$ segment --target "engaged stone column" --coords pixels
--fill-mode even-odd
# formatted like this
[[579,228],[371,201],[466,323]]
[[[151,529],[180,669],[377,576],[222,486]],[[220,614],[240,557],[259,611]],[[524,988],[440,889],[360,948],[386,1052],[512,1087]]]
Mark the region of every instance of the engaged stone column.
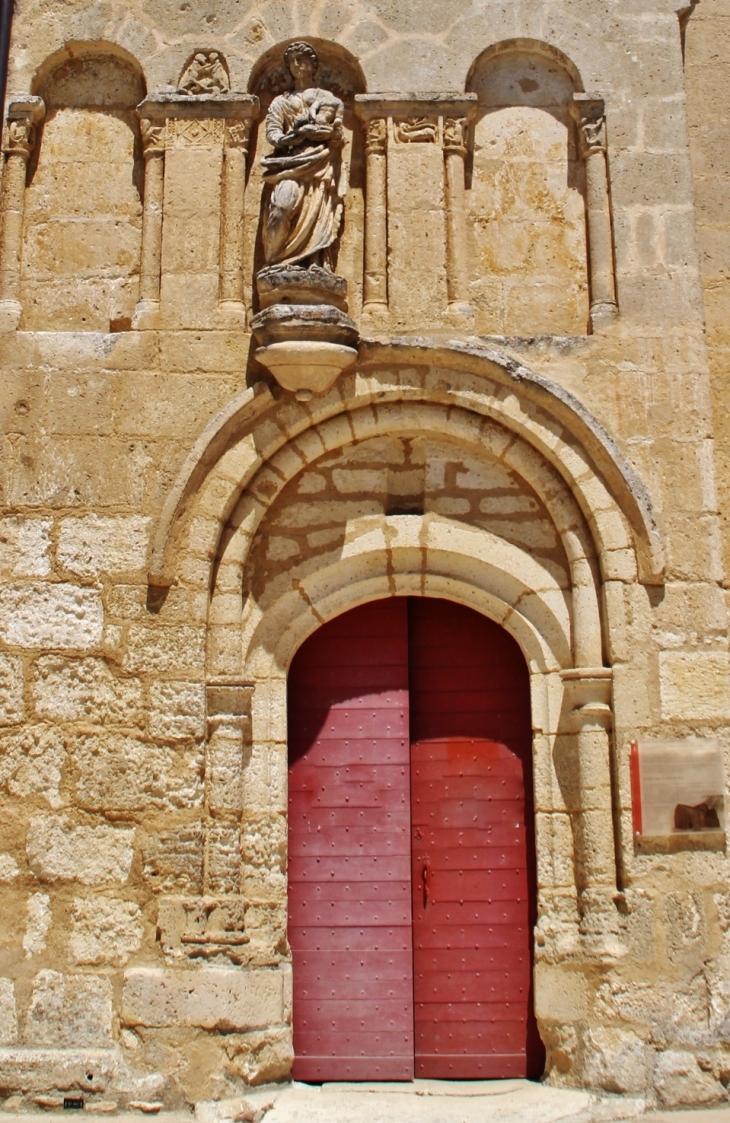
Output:
[[605,109],[603,99],[590,95],[575,94],[574,99],[579,121],[579,139],[586,170],[586,206],[589,262],[590,312],[592,324],[617,316],[617,309],[613,244],[608,183]]
[[40,97],[28,96],[14,99],[9,105],[7,122],[3,143],[3,150],[6,156],[3,174],[0,207],[2,218],[2,240],[0,244],[0,332],[17,329],[23,309],[20,301],[21,281],[21,257],[27,165],[36,140],[37,127],[45,115],[45,105]]
[[237,315],[245,315],[243,286],[244,220],[246,164],[251,126],[251,118],[227,121],[224,153],[222,209],[221,214],[221,269],[220,300],[222,310]]
[[159,308],[163,210],[164,180],[165,126],[164,121],[141,117],[140,122],[143,151],[145,164],[142,239],[139,299],[135,316],[135,326],[139,326],[139,319],[146,314],[154,314]]
[[473,316],[469,301],[469,277],[466,230],[465,164],[469,126],[469,117],[445,117],[443,128],[443,142],[445,166],[446,252],[448,311],[459,316]]
[[575,861],[581,931],[591,949],[600,954],[615,954],[618,950],[618,926],[615,841],[609,735],[612,725],[611,691],[612,673],[610,668],[573,668],[562,673],[567,713],[567,732],[572,733],[575,744],[574,774],[577,780],[577,806],[572,809],[576,816],[577,831]]
[[249,684],[229,678],[218,678],[208,682],[206,689],[208,732],[205,767],[206,789],[206,834],[204,880],[204,893],[212,895],[235,895],[241,892],[241,818],[243,807],[243,771],[245,746],[250,742],[250,710],[252,689]]
[[[145,157],[145,187],[140,298],[133,323],[135,328],[169,328],[212,327],[217,323],[221,304],[234,311],[239,319],[243,312],[242,273],[245,160],[251,122],[258,114],[258,98],[224,90],[205,93],[153,93],[138,106]],[[221,61],[215,51],[216,58],[204,65],[214,67]]]
[[386,161],[387,139],[387,119],[383,117],[368,117],[365,122],[366,128],[365,146],[366,156],[365,248],[364,289],[363,312],[374,313],[387,310],[388,298],[387,271],[387,166]]

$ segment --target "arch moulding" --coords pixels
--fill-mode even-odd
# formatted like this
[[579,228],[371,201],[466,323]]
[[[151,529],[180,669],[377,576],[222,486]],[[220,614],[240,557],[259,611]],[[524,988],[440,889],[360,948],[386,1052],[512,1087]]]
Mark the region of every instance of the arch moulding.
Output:
[[[212,561],[218,553],[221,534],[243,490],[267,461],[319,422],[340,418],[343,444],[358,439],[347,419],[354,411],[394,401],[431,403],[459,408],[479,417],[492,419],[531,446],[557,472],[572,493],[593,536],[603,579],[638,579],[645,584],[663,583],[664,551],[646,487],[602,424],[572,393],[503,354],[478,345],[436,342],[419,338],[383,342],[365,339],[360,348],[360,360],[354,372],[340,379],[332,390],[308,403],[276,400],[262,383],[243,392],[210,422],[185,460],[163,508],[155,534],[148,577],[151,586],[171,586],[179,576],[186,548],[185,528],[196,513],[196,554]],[[303,461],[292,452],[300,468]]]

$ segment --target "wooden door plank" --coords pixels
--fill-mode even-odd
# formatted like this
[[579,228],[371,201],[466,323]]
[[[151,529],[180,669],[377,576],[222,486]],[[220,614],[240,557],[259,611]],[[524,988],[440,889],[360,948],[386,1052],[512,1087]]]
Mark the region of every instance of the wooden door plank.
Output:
[[393,599],[364,606],[324,626],[305,643],[293,661],[289,679],[289,940],[293,955],[295,1079],[303,1080],[412,1079],[414,1068],[413,1019],[413,968],[410,863],[409,718],[406,601]]

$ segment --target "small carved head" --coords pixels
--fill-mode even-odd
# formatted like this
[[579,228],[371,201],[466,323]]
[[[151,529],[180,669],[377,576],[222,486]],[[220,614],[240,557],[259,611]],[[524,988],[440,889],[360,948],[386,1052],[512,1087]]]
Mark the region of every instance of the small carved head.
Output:
[[306,69],[314,76],[319,66],[319,61],[316,51],[308,42],[298,41],[289,45],[284,54],[284,61],[292,76],[296,78],[298,73]]

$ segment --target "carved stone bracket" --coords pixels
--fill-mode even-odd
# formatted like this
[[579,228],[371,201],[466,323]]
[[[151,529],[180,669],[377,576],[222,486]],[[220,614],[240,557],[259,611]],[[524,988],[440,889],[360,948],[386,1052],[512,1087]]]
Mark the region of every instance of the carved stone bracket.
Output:
[[574,94],[573,99],[573,111],[578,127],[579,145],[586,169],[586,211],[588,242],[591,321],[595,329],[602,321],[611,320],[617,315],[616,285],[607,160],[607,134],[605,105],[602,97],[595,94]]
[[472,317],[468,301],[468,265],[465,205],[465,159],[468,152],[470,123],[475,111],[477,99],[476,94],[415,93],[406,95],[388,94],[356,95],[356,110],[365,127],[366,179],[364,312],[366,316],[388,311],[387,155],[389,143],[397,148],[425,144],[441,145],[444,156],[444,181],[446,224],[446,260],[448,311],[461,319]]
[[223,92],[154,93],[138,106],[143,150],[145,158],[145,184],[140,296],[133,323],[136,328],[156,326],[160,300],[165,170],[165,154],[171,150],[189,148],[212,148],[220,150],[224,161],[221,208],[220,302],[226,312],[232,311],[238,320],[245,320],[242,279],[245,193],[245,165],[251,128],[259,113],[259,102],[255,96],[227,91]]
[[0,205],[2,216],[2,239],[0,243],[0,331],[14,330],[18,326],[22,313],[20,299],[21,251],[27,168],[27,163],[36,142],[38,126],[45,116],[45,106],[41,97],[23,96],[11,100],[3,139],[3,150],[5,157]]

